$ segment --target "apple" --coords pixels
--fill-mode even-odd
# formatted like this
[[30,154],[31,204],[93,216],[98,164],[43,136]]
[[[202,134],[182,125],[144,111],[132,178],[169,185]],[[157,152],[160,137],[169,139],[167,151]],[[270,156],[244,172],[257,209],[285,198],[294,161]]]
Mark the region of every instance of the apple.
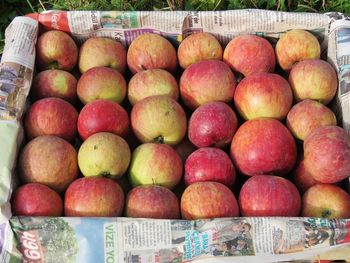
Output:
[[235,217],[239,216],[239,209],[237,201],[235,197],[231,191],[228,187],[220,183],[216,182],[198,182],[190,185],[186,188],[182,195],[181,200],[181,210],[182,218],[188,220],[204,219],[224,217]]
[[66,141],[56,136],[39,136],[27,143],[21,152],[19,158],[19,173],[21,178],[24,183],[40,183],[48,186],[61,194],[65,190],[72,181],[76,179],[78,175],[77,154],[73,146]]
[[299,139],[303,140],[315,129],[322,126],[326,126],[331,125],[336,126],[337,122],[335,114],[328,108],[322,104],[316,101],[307,99],[298,103],[292,107],[287,116],[287,126],[294,136]]
[[187,121],[185,113],[182,107],[173,99],[165,95],[157,95],[148,97],[136,103],[132,109],[130,117],[132,129],[137,138],[143,143],[150,142],[159,142],[174,145],[178,144],[185,136],[187,127]]
[[202,60],[215,59],[222,60],[223,52],[221,45],[214,35],[210,33],[204,32],[194,32],[183,40],[180,44],[178,50],[178,58],[180,66],[185,69],[192,64],[196,63]]
[[122,137],[126,137],[129,129],[129,119],[128,114],[122,106],[115,102],[108,100],[94,100],[83,107],[79,115],[77,124],[80,137],[85,140],[93,134],[100,132],[110,132],[118,135]]
[[180,143],[174,146],[174,148],[181,158],[183,162],[184,163],[190,154],[196,150],[197,148],[191,143],[187,137],[185,137]]
[[78,153],[78,163],[80,170],[85,177],[98,176],[105,176],[117,179],[121,177],[126,171],[130,162],[131,155],[129,147],[126,141],[121,137],[115,134],[107,132],[100,132],[92,135],[85,140],[80,147]]
[[336,183],[341,181],[350,175],[350,138],[345,129],[335,126],[322,126],[312,131],[306,138],[303,145],[304,149],[304,160],[305,168],[309,171],[313,178],[321,183]]
[[197,108],[193,113],[190,118],[188,128],[188,135],[189,139],[195,146],[200,147],[204,147],[213,146],[217,147],[222,148],[228,145],[232,140],[233,136],[236,131],[238,127],[238,121],[235,113],[227,104],[222,102],[215,101],[206,103]]
[[222,150],[218,148],[210,147],[205,147],[197,150],[192,153],[187,159],[185,163],[185,171],[184,180],[186,185],[192,184],[196,182],[213,181],[221,183],[229,187],[231,187],[235,181],[236,175],[234,167],[231,160],[227,154]]
[[20,186],[16,189],[12,196],[11,201],[11,206],[13,215],[18,216],[53,216],[57,217],[63,215],[63,202],[61,196],[53,190],[47,186],[42,184],[36,183],[31,183]]
[[123,75],[116,70],[106,67],[94,67],[85,72],[80,78],[77,84],[77,94],[80,100],[84,105],[94,100],[101,99],[106,99],[120,103],[124,100],[127,90],[127,85]]
[[312,186],[318,183],[312,176],[309,172],[305,167],[304,161],[302,157],[297,163],[296,167],[293,173],[293,179],[294,183],[297,187],[301,193],[303,193]]
[[127,217],[140,218],[170,219],[176,219],[180,218],[180,212],[179,201],[175,194],[170,190],[164,187],[153,185],[146,185],[133,188],[128,194],[126,201],[126,211],[125,213]]
[[76,179],[68,188],[65,194],[64,205],[64,210],[65,216],[72,217],[117,217],[122,215],[124,206],[125,197],[122,189],[117,182],[108,178],[100,177],[85,178]]
[[286,33],[281,36],[276,45],[275,49],[277,60],[279,64],[283,70],[288,71],[292,69],[293,65],[300,61],[311,59],[319,59],[321,51],[320,45],[316,37],[311,33],[307,31],[299,29],[292,29]]
[[316,184],[307,190],[304,194],[302,198],[302,216],[307,217],[320,217],[329,219],[340,218],[350,218],[350,195],[345,191],[339,187],[331,184]]
[[54,69],[51,69],[40,72],[34,77],[30,92],[31,98],[35,101],[43,98],[50,97],[58,97],[63,99],[73,104],[76,102],[77,98],[77,90],[76,92],[77,81],[75,77],[70,73],[66,71],[62,70]]
[[109,38],[99,37],[91,37],[84,42],[80,49],[79,58],[79,69],[81,73],[84,73],[90,69],[96,67],[109,67],[123,73],[126,68],[126,48],[119,42]]
[[338,85],[338,82],[336,73],[332,66],[327,62],[320,59],[307,59],[309,60],[302,61],[296,64],[291,70],[289,76],[289,82],[293,91],[296,101],[308,99],[316,100],[324,104],[328,104],[332,100],[336,93]]
[[183,164],[181,158],[171,146],[165,144],[151,143],[145,143],[136,148],[132,154],[132,158],[129,169],[130,181],[133,186],[152,184],[166,187],[172,189],[180,182],[183,171]]
[[133,106],[137,102],[147,97],[155,95],[167,95],[176,100],[178,99],[179,95],[179,91],[177,82],[173,75],[165,70],[161,69],[151,69],[137,72],[130,80],[128,84],[128,97],[129,101]]
[[77,63],[78,57],[78,50],[77,46],[72,38],[66,33],[62,31],[56,30],[52,30],[46,32],[39,36],[37,41],[36,48],[36,64],[40,70],[53,69],[60,69],[69,71],[73,69]]
[[285,119],[286,116],[292,106],[293,100],[293,94],[288,82],[282,77],[276,74],[262,72],[260,73],[252,74],[244,78],[237,86],[234,96],[234,101],[236,108],[240,114],[245,120],[249,120],[263,117],[270,118],[275,118],[281,120]]
[[256,175],[256,176],[249,178],[242,187],[239,196],[239,205],[242,216],[287,216],[294,217],[299,216],[301,205],[301,198],[297,188],[293,183],[286,179],[281,177],[268,175]]
[[71,104],[66,101],[62,99],[53,97],[48,98],[40,99],[30,106],[30,107],[24,118],[24,125],[26,134],[29,139],[39,136],[44,135],[54,135],[62,138],[68,141],[74,141],[77,131],[77,126],[78,112]]
[[131,43],[128,50],[127,55],[127,63],[130,70],[133,74],[148,69],[164,69],[170,72],[174,72],[177,67],[177,57],[175,48],[172,45],[167,39],[157,34],[153,33],[145,33],[140,35],[135,39]]
[[236,80],[234,75],[228,66],[224,62],[216,60],[202,60],[188,67],[183,73],[180,79],[180,93],[182,100],[190,109],[194,109],[208,102],[215,101],[221,101],[227,103],[232,101],[236,85]]
[[244,76],[248,76],[255,73],[266,72],[273,72],[275,68],[276,61],[274,49],[273,48],[269,41],[261,37],[254,35],[242,35],[233,38],[227,45],[224,51],[223,60],[226,63],[231,67],[231,69],[244,75]]
[[292,169],[296,161],[297,155],[297,151],[296,144],[292,135],[286,127],[280,122],[278,120],[265,118],[246,121],[240,126],[233,138],[231,145],[231,155],[235,165],[242,173],[248,176],[252,176],[260,174],[266,174],[285,175]]

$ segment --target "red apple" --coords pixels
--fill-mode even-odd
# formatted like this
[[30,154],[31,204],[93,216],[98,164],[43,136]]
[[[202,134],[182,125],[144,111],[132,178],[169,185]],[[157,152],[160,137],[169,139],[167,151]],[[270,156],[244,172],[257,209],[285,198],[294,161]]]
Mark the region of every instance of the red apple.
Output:
[[308,189],[314,185],[318,183],[312,176],[305,167],[303,158],[297,162],[296,168],[293,174],[293,180],[295,184],[301,193],[303,193]]
[[123,190],[118,184],[118,183],[108,178],[100,177],[93,177],[89,178],[80,178],[73,182],[68,188],[65,194],[64,209],[65,216],[74,217],[117,217],[122,215],[125,200]]
[[39,100],[32,104],[25,116],[24,121],[25,132],[29,139],[39,136],[44,135],[54,135],[62,138],[68,141],[72,141],[75,137],[77,132],[77,125],[78,113],[74,107],[69,103],[62,99],[53,97],[50,97]]
[[316,37],[311,33],[307,31],[299,29],[293,29],[282,35],[278,41],[276,45],[275,49],[277,60],[282,69],[289,71],[297,62],[309,59],[320,58],[321,49],[318,41]]
[[120,103],[125,99],[127,86],[123,75],[116,70],[106,67],[96,67],[90,69],[83,74],[80,78],[77,85],[77,93],[79,98],[82,103],[86,104],[94,100],[101,99],[106,99]]
[[72,181],[76,179],[78,175],[77,154],[73,146],[66,141],[56,136],[39,136],[32,140],[27,144],[26,144],[21,153],[19,159],[19,173],[23,182],[28,183],[40,183],[46,185],[60,193],[64,191]]
[[256,176],[249,178],[242,187],[239,196],[239,205],[242,216],[287,216],[294,217],[299,215],[301,207],[301,197],[295,185],[286,179],[281,177],[268,175],[256,175]]
[[175,49],[169,41],[165,38],[157,34],[151,33],[146,33],[139,36],[131,42],[127,54],[127,63],[131,72],[134,74],[141,71],[148,69],[164,69],[171,72],[175,71],[177,67],[177,58]]
[[329,219],[340,218],[350,218],[350,195],[345,191],[339,187],[331,184],[316,184],[310,188],[306,191],[302,198],[302,216],[307,217],[320,217]]
[[204,147],[213,146],[222,148],[229,144],[232,140],[233,136],[237,129],[238,123],[236,115],[232,109],[226,104],[222,102],[209,102],[196,109],[193,113],[190,118],[188,129],[188,133],[189,139],[195,146],[200,147]]
[[298,101],[309,99],[316,100],[324,104],[328,104],[332,100],[336,93],[338,85],[338,82],[336,73],[332,66],[327,62],[320,59],[310,59],[299,62],[291,69],[289,76],[289,82],[293,91],[295,99]]
[[293,93],[287,81],[282,77],[276,74],[263,72],[261,73],[252,74],[242,80],[237,87],[234,96],[234,101],[236,108],[244,119],[248,120],[265,117],[268,118],[275,118],[280,120],[284,119],[292,106],[293,100]]
[[335,126],[324,126],[316,129],[310,133],[304,142],[304,163],[306,168],[310,173],[314,179],[322,183],[336,183],[341,181],[350,175],[350,137],[343,128]]
[[126,171],[130,162],[131,155],[129,147],[126,141],[121,137],[115,134],[106,132],[100,132],[92,135],[86,139],[80,147],[78,153],[78,165],[83,175],[87,177],[94,176],[107,176],[116,179],[120,178]]
[[233,38],[228,44],[225,48],[223,58],[224,62],[228,64],[234,71],[242,73],[245,77],[255,73],[266,72],[273,72],[275,67],[276,62],[275,53],[273,48],[271,44],[265,39],[261,37],[254,35],[242,35]]
[[18,187],[12,196],[11,201],[12,213],[16,216],[54,216],[58,217],[63,215],[63,202],[60,195],[50,188],[48,186],[36,183],[30,183]]
[[108,100],[95,100],[85,105],[80,112],[77,125],[79,134],[84,141],[93,134],[100,132],[110,132],[118,135],[124,138],[127,134],[129,129],[129,118],[127,113],[122,106],[115,102]]
[[222,150],[217,148],[209,147],[205,147],[197,150],[190,155],[187,159],[185,163],[185,171],[184,180],[186,185],[192,184],[196,182],[213,181],[221,183],[229,187],[231,187],[235,181],[236,175],[234,167],[231,160],[227,154]]
[[163,186],[172,189],[180,182],[183,170],[183,164],[181,158],[171,146],[165,144],[151,143],[145,143],[136,148],[133,153],[131,163],[129,168],[130,180],[133,186],[153,184]]
[[210,33],[204,32],[195,32],[184,39],[180,44],[178,50],[178,58],[180,66],[185,69],[192,64],[196,63],[202,60],[206,60],[213,59],[222,60],[223,52],[221,45],[214,35]]
[[151,69],[138,72],[131,78],[128,84],[128,97],[129,101],[133,106],[137,102],[147,97],[155,95],[167,95],[171,97],[175,100],[177,100],[179,96],[178,84],[174,76],[165,70],[161,69]]
[[62,31],[55,30],[51,30],[46,32],[39,36],[36,46],[36,64],[40,70],[53,69],[60,69],[69,71],[73,69],[77,62],[78,56],[78,50],[77,46],[72,38],[66,33]]
[[172,145],[178,144],[185,136],[187,127],[187,122],[185,113],[181,106],[173,99],[165,95],[154,96],[148,97],[136,103],[132,109],[130,118],[131,120],[131,125],[134,133],[139,140],[144,143],[149,142],[160,142]]
[[198,182],[188,186],[182,195],[181,200],[181,210],[182,218],[188,220],[205,219],[209,218],[230,217],[234,217],[239,216],[239,210],[237,201],[235,197],[231,191],[228,187],[220,183],[216,182]]
[[77,94],[76,90],[77,82],[76,78],[70,73],[66,71],[54,69],[51,69],[40,72],[34,77],[31,89],[31,98],[35,101],[42,98],[51,97],[58,97],[63,99],[71,103],[75,103],[77,98]]
[[144,186],[139,186],[131,190],[128,195],[126,201],[126,213],[125,211],[127,217],[142,218],[171,219],[178,219],[180,215],[179,201],[175,194],[170,190],[164,187],[153,185],[146,185]]
[[94,67],[109,67],[114,69],[122,73],[126,70],[126,49],[121,43],[116,41],[112,39],[100,37],[93,37],[86,40],[83,44],[80,49],[79,58],[79,68],[81,73],[83,73]]
[[298,103],[292,107],[287,116],[287,126],[296,138],[303,140],[315,129],[322,126],[337,125],[336,115],[328,108],[322,104],[316,101],[307,99]]
[[227,103],[231,101],[233,97],[236,86],[236,80],[234,75],[228,66],[221,61],[215,60],[203,60],[189,66],[183,73],[180,79],[180,92],[182,100],[189,108],[194,109],[208,102],[215,101],[221,101]]
[[266,174],[285,175],[292,169],[296,161],[297,153],[296,144],[292,135],[286,127],[280,122],[274,119],[265,118],[247,121],[240,126],[233,138],[231,146],[231,154],[236,168],[237,168],[244,174],[250,176],[261,174]]

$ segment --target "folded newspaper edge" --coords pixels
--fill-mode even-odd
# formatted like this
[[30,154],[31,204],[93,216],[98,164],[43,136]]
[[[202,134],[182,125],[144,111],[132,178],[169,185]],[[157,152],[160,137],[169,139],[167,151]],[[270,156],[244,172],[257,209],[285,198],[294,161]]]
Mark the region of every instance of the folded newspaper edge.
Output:
[[77,11],[53,11],[15,18],[6,30],[5,39],[5,47],[0,66],[0,218],[0,262],[57,262],[57,258],[61,262],[176,262],[191,261],[216,262],[235,261],[268,262],[287,261],[303,259],[312,261],[317,256],[331,251],[340,251],[331,258],[350,260],[350,219],[332,220],[317,218],[219,218],[211,220],[186,221],[182,220],[160,220],[120,218],[71,218],[11,217],[10,197],[16,183],[15,162],[18,150],[23,140],[21,118],[24,111],[34,71],[35,47],[39,26],[48,29],[57,29],[69,32],[79,44],[91,36],[101,36],[113,38],[127,45],[140,34],[147,32],[158,33],[168,38],[175,46],[184,38],[195,31],[211,32],[225,45],[233,37],[240,34],[255,34],[266,37],[273,45],[283,33],[291,29],[298,28],[312,31],[319,39],[324,55],[337,71],[339,82],[338,95],[331,106],[344,128],[350,131],[350,18],[340,13],[333,12],[326,14],[296,13],[246,9],[242,10],[199,12],[191,12],[183,11],[167,12]]

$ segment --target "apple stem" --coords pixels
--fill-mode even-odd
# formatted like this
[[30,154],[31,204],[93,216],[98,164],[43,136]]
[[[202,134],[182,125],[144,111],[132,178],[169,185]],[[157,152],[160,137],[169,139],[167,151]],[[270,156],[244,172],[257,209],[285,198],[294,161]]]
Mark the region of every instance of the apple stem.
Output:
[[154,142],[157,143],[163,144],[164,142],[164,137],[161,135],[159,136],[155,138],[154,137]]
[[324,211],[323,211],[321,216],[323,217],[321,218],[329,218],[331,215],[331,211],[327,210],[326,210]]

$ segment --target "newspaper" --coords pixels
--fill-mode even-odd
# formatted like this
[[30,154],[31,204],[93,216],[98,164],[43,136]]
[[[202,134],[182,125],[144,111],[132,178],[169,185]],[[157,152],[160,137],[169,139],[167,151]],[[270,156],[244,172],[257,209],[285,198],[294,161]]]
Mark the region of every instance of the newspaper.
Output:
[[187,36],[196,31],[210,32],[216,35],[224,47],[234,36],[242,34],[255,34],[266,37],[272,44],[276,43],[279,37],[290,29],[297,28],[312,31],[321,43],[323,54],[334,66],[337,71],[339,80],[339,90],[333,106],[339,120],[348,131],[350,130],[350,77],[350,23],[349,18],[339,13],[319,14],[281,12],[262,10],[235,10],[233,11],[201,12],[174,11],[169,12],[73,11],[75,12],[53,11],[16,18],[6,30],[5,48],[0,67],[0,188],[1,192],[0,201],[1,214],[0,219],[0,262],[170,262],[202,261],[207,262],[267,262],[288,261],[301,259],[312,262],[316,257],[328,252],[341,251],[332,255],[332,259],[341,259],[350,260],[350,219],[332,220],[305,218],[219,218],[211,220],[186,221],[180,220],[161,220],[117,218],[49,218],[11,217],[10,204],[10,196],[15,184],[15,162],[19,147],[23,138],[21,134],[21,120],[34,71],[36,37],[39,25],[46,29],[57,29],[70,33],[79,44],[93,36],[104,36],[113,38],[127,45],[140,34],[151,31],[165,36],[176,46]]
[[[227,260],[231,262],[274,262],[293,259],[305,259],[305,255],[312,259],[320,250],[343,246],[350,241],[350,219],[332,220],[309,218],[246,218],[242,217],[192,221],[176,220],[161,220],[114,218],[46,218],[14,217],[9,221],[14,235],[14,240],[0,245],[0,262],[18,261],[27,262],[108,262],[144,263],[149,262],[169,263],[186,262],[194,260],[204,260],[208,262],[219,262]],[[0,237],[8,230],[8,225],[4,224],[0,226]]]

